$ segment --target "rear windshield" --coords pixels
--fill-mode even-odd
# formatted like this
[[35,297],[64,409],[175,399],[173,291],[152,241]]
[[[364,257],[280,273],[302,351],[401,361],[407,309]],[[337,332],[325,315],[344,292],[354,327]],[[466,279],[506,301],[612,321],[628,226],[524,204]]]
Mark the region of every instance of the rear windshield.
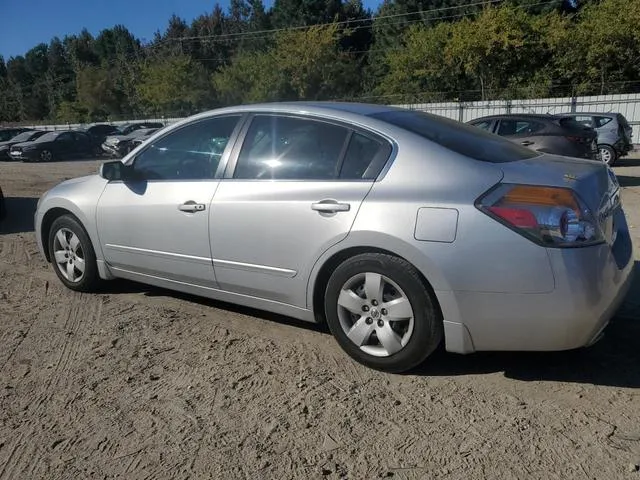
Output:
[[617,116],[618,122],[624,129],[628,129],[630,126],[627,120],[622,114],[618,114]]
[[592,123],[591,119],[588,124],[584,121],[582,121],[573,117],[564,117],[559,120],[559,124],[563,127],[570,129],[577,130],[583,130],[586,128],[592,128]]
[[443,117],[416,111],[401,111],[397,110],[373,114],[370,116],[407,130],[457,153],[480,161],[494,163],[503,163],[537,157],[539,153],[516,144],[511,141],[477,127],[465,124]]

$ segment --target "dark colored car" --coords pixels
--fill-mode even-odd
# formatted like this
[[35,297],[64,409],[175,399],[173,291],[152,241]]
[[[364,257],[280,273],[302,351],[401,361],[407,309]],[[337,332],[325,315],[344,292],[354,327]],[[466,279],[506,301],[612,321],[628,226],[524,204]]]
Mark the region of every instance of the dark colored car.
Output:
[[6,216],[6,208],[5,201],[1,187],[0,188],[0,222],[2,222]]
[[141,143],[145,141],[150,135],[156,132],[159,128],[150,128],[146,129],[141,129],[135,130],[127,135],[116,135],[107,137],[101,148],[109,155],[117,157],[122,157],[128,153]]
[[113,125],[105,124],[96,124],[88,127],[85,131],[93,140],[96,145],[101,145],[108,136],[117,134],[119,130],[117,126]]
[[554,115],[511,114],[481,117],[467,123],[509,139],[533,150],[545,153],[587,159],[600,160],[597,145],[597,134],[593,129],[580,124],[570,116]]
[[0,142],[0,160],[10,160],[12,159],[9,153],[11,147],[16,144],[20,143],[33,141],[48,132],[41,130],[28,130],[13,137],[11,140]]
[[572,117],[579,123],[585,126],[595,129],[597,136],[597,143],[602,161],[612,166],[621,157],[626,156],[629,152],[633,150],[632,135],[633,131],[626,118],[621,113],[570,113],[565,115]]
[[24,132],[33,129],[22,127],[17,127],[15,128],[4,128],[0,129],[0,142],[8,141],[17,135]]
[[11,157],[25,162],[38,161],[48,162],[46,161],[80,158],[85,158],[92,157],[96,151],[96,145],[89,136],[85,132],[77,131],[57,131],[55,132],[49,132],[34,141],[16,144],[11,147],[10,152]]
[[162,128],[164,125],[160,122],[138,122],[122,125],[118,128],[118,132],[113,134],[120,135],[127,135],[135,130],[139,129],[158,128]]

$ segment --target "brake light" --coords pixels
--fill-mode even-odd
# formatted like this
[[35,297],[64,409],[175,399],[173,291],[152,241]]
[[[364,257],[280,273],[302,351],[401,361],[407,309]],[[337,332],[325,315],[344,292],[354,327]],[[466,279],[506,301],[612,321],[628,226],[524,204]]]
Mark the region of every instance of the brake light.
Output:
[[502,184],[487,193],[476,202],[476,207],[491,217],[534,242],[547,247],[570,247],[592,245],[603,241],[603,234],[590,210],[572,190],[565,188],[507,184]]
[[574,136],[565,136],[566,139],[572,142],[577,143],[586,143],[590,142],[590,138],[586,137]]

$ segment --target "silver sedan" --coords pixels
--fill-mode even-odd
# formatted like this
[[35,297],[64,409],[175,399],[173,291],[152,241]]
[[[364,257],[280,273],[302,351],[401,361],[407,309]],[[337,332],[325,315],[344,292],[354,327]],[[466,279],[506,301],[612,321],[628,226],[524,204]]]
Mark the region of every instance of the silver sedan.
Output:
[[38,245],[62,282],[72,290],[95,291],[105,279],[123,278],[265,310],[313,322],[326,322],[342,348],[356,360],[376,369],[397,372],[417,366],[443,342],[448,352],[466,353],[484,350],[563,350],[586,346],[597,340],[628,290],[632,268],[632,247],[615,174],[603,164],[536,153],[479,129],[429,114],[377,105],[320,102],[253,105],[221,109],[194,116],[157,133],[121,160],[102,164],[99,174],[62,182],[40,198],[35,218]]

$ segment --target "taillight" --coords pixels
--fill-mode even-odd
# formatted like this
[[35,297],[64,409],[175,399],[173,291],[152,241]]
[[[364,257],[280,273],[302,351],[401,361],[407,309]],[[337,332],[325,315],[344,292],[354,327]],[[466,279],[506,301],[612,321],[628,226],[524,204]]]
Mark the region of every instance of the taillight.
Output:
[[566,188],[508,184],[501,184],[476,201],[477,208],[506,226],[535,242],[546,247],[571,247],[592,245],[604,241],[603,234],[590,210],[572,190]]
[[588,137],[572,136],[565,136],[566,139],[572,142],[577,143],[590,143],[591,141],[592,140]]

